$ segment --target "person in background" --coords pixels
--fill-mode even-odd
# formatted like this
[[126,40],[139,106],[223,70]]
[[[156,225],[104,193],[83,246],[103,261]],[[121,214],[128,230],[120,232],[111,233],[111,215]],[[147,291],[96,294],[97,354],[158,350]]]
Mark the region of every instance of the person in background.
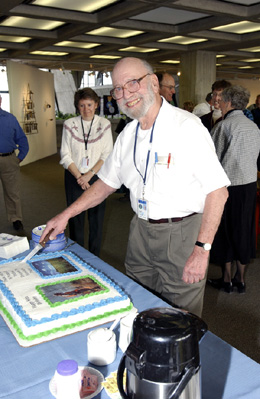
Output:
[[211,112],[213,110],[213,106],[212,93],[208,93],[206,97],[204,102],[197,104],[194,108],[192,112],[197,116],[200,117]]
[[175,81],[173,77],[173,76],[168,73],[156,73],[159,83],[159,92],[161,96],[163,96],[170,104],[173,100],[173,96],[175,93]]
[[257,125],[259,129],[260,127],[260,96],[259,94],[256,98],[256,107],[251,111],[254,119],[254,121]]
[[204,115],[200,118],[203,124],[208,130],[210,132],[214,125],[220,121],[221,119],[222,121],[222,116],[220,107],[219,103],[223,89],[231,86],[231,83],[225,80],[220,80],[215,82],[214,82],[212,86],[212,104],[214,109],[212,109],[209,113]]
[[254,121],[254,118],[252,112],[248,109],[247,108],[243,109],[243,111],[244,115],[252,121]]
[[[98,179],[97,174],[101,167],[113,148],[113,142],[110,121],[95,114],[96,110],[99,105],[99,98],[95,92],[89,88],[83,88],[75,93],[74,100],[74,104],[79,115],[64,121],[60,154],[61,158],[60,164],[65,168],[65,186],[67,205],[71,205],[85,191]],[[89,251],[98,256],[100,252],[102,237],[102,233],[105,208],[105,200],[98,205],[88,210],[89,234]],[[85,227],[85,211],[80,213],[71,218],[69,224],[70,238],[82,246],[84,246]]]
[[[26,156],[29,150],[28,140],[26,136],[14,115],[1,109],[2,99],[0,95],[0,178],[2,183],[4,198],[8,220],[13,223],[13,228],[18,231],[23,230],[22,217],[22,209],[20,195],[20,163]],[[19,151],[17,156],[15,152],[17,148]]]
[[[254,122],[250,120],[243,114],[243,110],[246,106],[249,100],[250,94],[248,90],[240,86],[232,86],[223,90],[220,101],[220,106],[224,119],[215,126],[212,131],[212,137],[219,159],[232,184],[228,188],[229,196],[224,209],[223,217],[214,241],[211,255],[222,264],[224,264],[224,274],[221,279],[213,280],[208,280],[214,287],[219,289],[223,288],[225,292],[229,293],[233,291],[233,287],[237,287],[239,293],[244,293],[246,289],[244,275],[246,266],[255,255],[256,246],[255,243],[255,216],[257,185],[257,160],[260,149],[260,131]],[[234,278],[232,278],[232,263],[235,268]]]
[[211,244],[218,226],[227,196],[226,186],[230,183],[218,160],[211,137],[196,116],[169,104],[159,93],[159,82],[151,67],[146,61],[135,58],[123,58],[115,65],[112,75],[113,89],[111,93],[122,112],[133,119],[118,136],[113,151],[106,160],[98,174],[99,178],[76,202],[48,222],[41,239],[52,229],[51,239],[65,229],[69,219],[79,213],[98,204],[124,184],[129,188],[131,204],[135,214],[131,223],[125,266],[127,275],[173,304],[200,316],[202,312],[206,275]]
[[193,109],[194,109],[194,105],[193,102],[189,101],[187,101],[183,103],[183,109],[187,111],[192,113]]
[[260,98],[260,94],[259,93],[256,97],[255,103],[254,103],[247,107],[247,109],[251,111],[256,108],[257,108],[257,102],[259,101],[258,98]]

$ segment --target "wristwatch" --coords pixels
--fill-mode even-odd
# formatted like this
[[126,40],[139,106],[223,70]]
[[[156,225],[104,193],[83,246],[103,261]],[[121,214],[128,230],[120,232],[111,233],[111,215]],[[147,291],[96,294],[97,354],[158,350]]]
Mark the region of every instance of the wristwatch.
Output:
[[204,243],[197,241],[196,241],[195,245],[202,247],[205,251],[210,251],[211,249],[211,244],[209,243]]

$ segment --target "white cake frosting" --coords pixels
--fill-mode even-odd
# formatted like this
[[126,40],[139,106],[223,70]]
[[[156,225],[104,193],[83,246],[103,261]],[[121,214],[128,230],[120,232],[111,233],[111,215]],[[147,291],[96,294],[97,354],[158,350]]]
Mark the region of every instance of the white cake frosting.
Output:
[[25,263],[21,263],[21,259],[0,262],[0,312],[21,346],[29,346],[114,320],[119,314],[123,316],[127,312],[131,310],[132,306],[130,300],[123,290],[102,273],[83,261],[71,252],[62,251],[52,253],[37,255]]

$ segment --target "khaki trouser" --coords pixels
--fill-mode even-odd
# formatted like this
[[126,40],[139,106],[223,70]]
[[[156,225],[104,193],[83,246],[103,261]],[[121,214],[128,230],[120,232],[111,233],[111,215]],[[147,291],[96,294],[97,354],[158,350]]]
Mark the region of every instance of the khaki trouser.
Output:
[[11,222],[18,220],[22,221],[22,214],[20,196],[20,172],[19,161],[14,152],[12,155],[4,157],[0,157],[0,178],[2,182],[5,203],[8,220]]
[[188,284],[182,281],[182,275],[184,266],[193,249],[198,236],[201,223],[202,214],[196,214],[178,222],[174,222],[162,224],[151,224],[135,216],[131,222],[127,252],[125,264],[127,275],[156,293],[168,302],[175,306],[179,307],[197,315],[201,316],[202,312],[206,277],[198,283]]

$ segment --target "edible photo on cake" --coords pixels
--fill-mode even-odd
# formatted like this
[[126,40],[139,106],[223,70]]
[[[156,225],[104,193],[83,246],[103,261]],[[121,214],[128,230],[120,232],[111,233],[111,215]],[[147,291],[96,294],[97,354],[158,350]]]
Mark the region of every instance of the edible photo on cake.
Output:
[[31,265],[40,275],[45,276],[53,276],[63,274],[76,272],[77,268],[74,266],[64,258],[60,256],[61,257],[50,258],[52,259],[46,259],[35,261],[30,262]]
[[85,278],[74,279],[72,280],[48,284],[41,286],[36,287],[37,290],[51,306],[57,306],[60,304],[69,300],[77,300],[78,298],[91,296],[102,292],[103,293],[109,290],[102,286],[89,277],[83,277]]

